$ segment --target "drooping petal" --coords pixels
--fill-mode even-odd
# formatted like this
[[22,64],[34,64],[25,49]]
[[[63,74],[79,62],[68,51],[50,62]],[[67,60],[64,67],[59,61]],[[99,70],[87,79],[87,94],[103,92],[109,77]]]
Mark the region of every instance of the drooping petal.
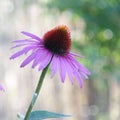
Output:
[[12,59],[16,58],[21,55],[25,53],[25,52],[26,51],[23,50],[19,51],[11,56],[10,59]]
[[73,69],[70,62],[69,61],[67,57],[66,58],[65,60],[64,58],[64,62],[66,66],[66,70],[70,79],[70,80],[72,83],[72,85],[74,81],[73,78]]
[[44,46],[38,43],[25,43],[23,44],[18,44],[12,47],[11,49],[23,46],[27,47],[28,46],[37,46],[35,47],[40,46]]
[[39,71],[43,69],[49,64],[52,57],[52,53],[48,52],[46,57],[45,58],[41,63],[39,67]]
[[82,77],[83,78],[88,79],[88,77],[84,72],[80,72],[80,73]]
[[32,67],[33,68],[37,66],[39,64],[44,60],[45,60],[48,53],[48,52],[44,47],[40,47],[38,50],[37,54],[33,62]]
[[74,53],[70,52],[70,55],[77,57],[84,58],[84,56]]
[[11,56],[10,59],[13,59],[18,57],[24,54],[25,54],[31,50],[35,49],[37,47],[33,46],[28,46],[30,47],[26,47],[20,51],[19,51]]
[[52,70],[51,78],[54,76],[57,71],[58,65],[58,61],[57,63],[58,59],[57,55],[54,55],[51,62],[51,72]]
[[23,44],[18,44],[12,47],[11,49],[23,46],[27,45],[29,44],[25,43]]
[[79,69],[80,72],[84,72],[85,74],[90,75],[91,74],[89,70],[80,63],[79,64],[76,60],[76,64],[78,65]]
[[58,68],[60,72],[60,76],[63,83],[65,81],[66,71],[66,67],[64,63],[64,57],[62,56],[58,56],[58,61],[55,61],[59,63],[58,64],[59,68]]
[[81,88],[82,88],[83,85],[81,76],[77,70],[75,68],[74,70],[74,74]]
[[74,72],[73,73],[79,83],[80,87],[82,87],[82,78],[89,78],[87,76],[89,72],[87,69],[88,68],[86,68],[78,62],[70,55],[68,55],[68,59],[66,59],[70,62],[69,63],[71,66]]
[[32,67],[33,68],[35,68],[40,62],[40,60],[43,54],[40,49],[39,51],[38,49],[38,52],[33,62]]
[[30,63],[35,57],[37,55],[37,51],[36,51],[32,53],[30,53],[32,54],[28,56],[22,63],[20,67],[23,67]]
[[42,41],[42,39],[37,36],[33,34],[28,32],[22,31],[21,33],[32,38],[37,40]]
[[21,39],[23,40],[15,40],[11,42],[16,43],[27,43],[25,42],[29,43],[34,42],[38,42],[39,44],[39,41],[37,41],[34,39],[23,39],[25,40]]
[[80,63],[76,61],[73,57],[69,55],[69,57],[76,68],[78,68],[78,70],[87,74],[88,75],[90,75],[90,71]]
[[51,67],[52,73],[51,77],[55,76],[54,75],[57,71],[58,68],[60,72],[60,76],[63,83],[64,82],[66,73],[68,73],[68,75],[70,79],[71,82],[73,83],[74,82],[73,77],[73,69],[69,62],[67,57],[65,56],[66,57],[61,56],[63,57],[55,55],[54,54],[54,58],[53,56]]

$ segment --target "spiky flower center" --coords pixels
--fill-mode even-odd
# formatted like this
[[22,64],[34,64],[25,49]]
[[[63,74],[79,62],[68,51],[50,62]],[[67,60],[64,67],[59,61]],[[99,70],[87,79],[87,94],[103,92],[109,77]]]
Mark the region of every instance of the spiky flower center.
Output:
[[70,49],[71,45],[71,41],[70,32],[67,26],[63,25],[61,26],[55,27],[55,28],[51,30],[46,33],[45,34],[43,37],[45,47],[52,52],[54,53],[52,54],[57,54],[62,55],[66,54]]

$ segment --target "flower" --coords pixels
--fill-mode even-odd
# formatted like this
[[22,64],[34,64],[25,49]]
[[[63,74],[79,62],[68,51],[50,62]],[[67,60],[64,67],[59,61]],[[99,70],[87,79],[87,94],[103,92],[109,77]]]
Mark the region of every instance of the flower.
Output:
[[3,86],[1,84],[0,87],[0,91],[3,91],[4,93],[5,90]]
[[22,31],[22,35],[23,34],[29,37],[28,39],[18,40],[12,41],[17,44],[13,47],[12,48],[20,47],[24,47],[22,49],[11,56],[10,59],[13,59],[18,57],[29,52],[30,52],[30,55],[22,62],[21,67],[23,67],[30,63],[30,62],[34,62],[32,64],[32,68],[34,68],[37,66],[38,66],[38,70],[43,70],[51,61],[51,69],[52,73],[51,77],[53,77],[55,74],[57,70],[59,70],[61,79],[63,83],[65,81],[65,77],[67,73],[69,77],[71,82],[73,83],[74,81],[74,76],[78,81],[81,88],[82,86],[82,79],[87,79],[91,72],[80,63],[76,61],[75,56],[80,56],[76,54],[70,52],[71,45],[71,41],[70,32],[67,26],[63,25],[56,27],[53,29],[44,34],[43,38],[41,38],[33,34],[28,32]]

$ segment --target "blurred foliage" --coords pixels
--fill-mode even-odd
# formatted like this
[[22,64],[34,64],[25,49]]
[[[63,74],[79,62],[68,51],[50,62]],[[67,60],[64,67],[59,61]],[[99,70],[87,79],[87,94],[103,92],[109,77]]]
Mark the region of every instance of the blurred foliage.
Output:
[[[50,10],[51,9],[58,9],[62,12],[66,11],[70,11],[74,20],[75,23],[76,17],[81,18],[85,21],[85,27],[84,31],[85,37],[85,43],[84,45],[80,45],[80,44],[74,42],[75,47],[79,49],[81,52],[81,50],[89,57],[91,69],[93,71],[94,77],[95,73],[99,71],[100,76],[102,75],[103,80],[104,78],[103,72],[111,73],[115,74],[116,77],[119,77],[119,72],[117,72],[120,67],[120,52],[119,54],[120,46],[120,0],[73,0],[52,0],[47,4]],[[79,25],[79,20],[78,23]]]
[[[87,64],[92,72],[91,79],[89,82],[89,92],[90,90],[89,103],[90,105],[94,104],[98,105],[101,113],[95,117],[91,117],[88,119],[93,120],[100,120],[98,119],[104,120],[109,119],[109,115],[106,114],[108,114],[110,110],[109,110],[111,99],[109,99],[111,95],[110,90],[110,80],[116,80],[118,81],[115,81],[120,83],[120,0],[51,0],[47,5],[49,9],[50,10],[54,9],[58,10],[62,13],[66,11],[70,12],[71,18],[72,20],[71,25],[75,30],[76,28],[78,33],[82,32],[81,31],[80,22],[83,21],[84,25],[84,27],[82,27],[84,36],[83,38],[78,38],[80,40],[73,40],[74,48],[80,51],[87,56],[88,62]],[[80,35],[82,34],[78,34],[76,35]],[[73,38],[73,39],[77,39],[77,38]],[[75,24],[75,29],[74,27]]]

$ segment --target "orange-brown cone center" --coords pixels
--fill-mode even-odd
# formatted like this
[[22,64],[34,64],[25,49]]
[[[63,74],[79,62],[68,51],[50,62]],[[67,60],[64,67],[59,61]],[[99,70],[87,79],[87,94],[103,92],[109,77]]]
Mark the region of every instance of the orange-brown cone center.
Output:
[[63,55],[69,51],[71,46],[71,41],[70,32],[67,26],[63,25],[56,27],[55,28],[51,30],[46,33],[45,34],[43,37],[45,47],[52,52],[54,53],[52,54],[56,54]]

